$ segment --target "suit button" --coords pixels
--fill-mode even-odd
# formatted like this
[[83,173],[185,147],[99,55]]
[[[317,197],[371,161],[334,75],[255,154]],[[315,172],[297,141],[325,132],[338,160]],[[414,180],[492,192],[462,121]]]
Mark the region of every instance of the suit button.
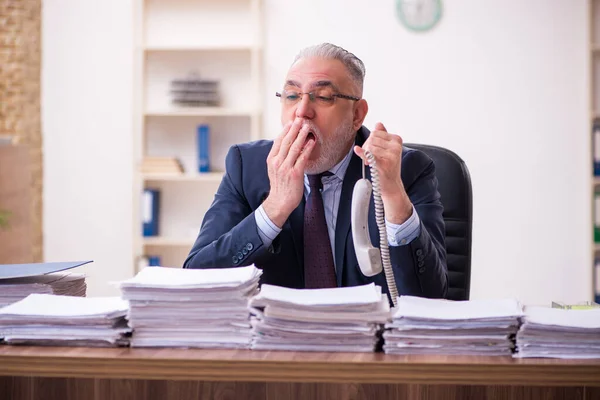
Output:
[[237,264],[239,260],[238,261],[238,257],[234,256],[232,258],[233,264]]
[[425,268],[420,268],[419,271],[420,274],[423,274],[425,272]]
[[418,261],[421,262],[423,261],[424,257],[421,255],[422,256],[418,256]]
[[424,262],[423,261],[419,261],[418,264],[419,267],[423,267],[424,266]]
[[242,253],[240,252],[238,252],[237,255],[237,257],[240,261],[244,258]]
[[247,255],[248,253],[248,252],[247,248],[243,248],[242,251],[243,255]]
[[253,249],[253,245],[252,243],[248,243],[246,246],[246,248],[249,252],[250,251]]
[[417,249],[416,251],[416,255],[420,257],[423,254],[422,249]]

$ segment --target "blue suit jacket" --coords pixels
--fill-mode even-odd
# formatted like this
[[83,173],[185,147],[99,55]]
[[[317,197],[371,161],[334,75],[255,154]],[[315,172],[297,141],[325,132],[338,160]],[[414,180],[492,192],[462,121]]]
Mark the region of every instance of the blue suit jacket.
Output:
[[[269,247],[264,246],[258,233],[254,212],[262,203],[269,193],[270,186],[267,170],[266,159],[273,142],[264,140],[233,146],[226,157],[226,172],[210,208],[205,215],[199,235],[184,264],[184,268],[216,268],[249,265],[253,263],[264,271],[260,282],[294,288],[304,288],[303,257],[303,220],[304,200],[292,213],[282,228],[281,232]],[[427,297],[445,297],[447,290],[447,276],[444,222],[442,218],[443,209],[438,191],[434,165],[431,159],[423,153],[414,149],[404,148],[402,155],[401,177],[405,188],[421,220],[420,236],[407,245],[390,247],[390,254],[399,294]],[[374,282],[388,292],[384,272],[372,277],[365,277],[359,268],[352,239],[350,217],[352,192],[356,181],[362,177],[362,162],[358,156],[353,155],[344,178],[336,225],[334,255],[336,262],[337,286],[354,286]],[[375,247],[379,247],[379,236],[375,220],[373,200],[369,212],[369,225],[371,240]],[[356,144],[362,145],[370,132],[363,126],[357,133]]]

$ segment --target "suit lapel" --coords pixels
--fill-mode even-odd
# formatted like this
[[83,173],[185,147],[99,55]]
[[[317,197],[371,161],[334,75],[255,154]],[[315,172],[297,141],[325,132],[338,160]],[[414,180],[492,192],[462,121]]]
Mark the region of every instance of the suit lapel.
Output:
[[295,247],[296,255],[301,271],[302,277],[304,273],[304,266],[303,255],[304,251],[303,236],[304,216],[305,200],[303,194],[302,200],[296,209],[292,213],[288,219],[290,226]]

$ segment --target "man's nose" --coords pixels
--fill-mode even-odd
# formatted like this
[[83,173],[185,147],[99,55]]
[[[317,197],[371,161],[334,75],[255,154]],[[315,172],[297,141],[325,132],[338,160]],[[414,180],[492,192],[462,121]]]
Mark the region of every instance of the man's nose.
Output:
[[300,101],[296,107],[296,116],[301,118],[312,119],[314,116],[314,106],[310,99],[310,95],[307,93],[302,96]]

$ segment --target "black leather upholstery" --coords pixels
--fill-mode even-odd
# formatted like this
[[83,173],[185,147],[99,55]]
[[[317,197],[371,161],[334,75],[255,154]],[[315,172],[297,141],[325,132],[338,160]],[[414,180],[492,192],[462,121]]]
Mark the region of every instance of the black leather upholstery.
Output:
[[472,189],[470,175],[465,163],[460,157],[453,152],[444,148],[428,145],[406,143],[405,146],[423,151],[434,161],[442,203],[444,207],[443,218],[445,222],[446,234],[447,263],[449,276],[449,286],[447,298],[453,300],[468,300],[470,292],[472,235]]

